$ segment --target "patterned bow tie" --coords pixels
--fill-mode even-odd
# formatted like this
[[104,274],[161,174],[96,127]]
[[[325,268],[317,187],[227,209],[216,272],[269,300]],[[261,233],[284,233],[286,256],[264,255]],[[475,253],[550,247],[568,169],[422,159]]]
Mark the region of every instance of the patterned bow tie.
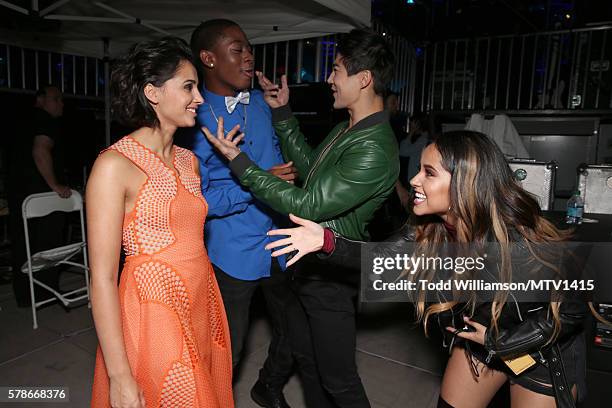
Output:
[[231,114],[235,109],[238,103],[242,103],[243,104],[248,105],[250,101],[250,93],[248,92],[241,92],[236,96],[235,97],[227,96],[225,98],[225,103],[227,111]]

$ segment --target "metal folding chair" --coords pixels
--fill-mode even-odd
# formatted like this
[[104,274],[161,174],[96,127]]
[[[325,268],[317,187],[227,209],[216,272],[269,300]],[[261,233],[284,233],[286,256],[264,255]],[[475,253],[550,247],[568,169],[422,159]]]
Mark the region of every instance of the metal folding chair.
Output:
[[[28,274],[32,307],[33,321],[33,329],[38,328],[36,309],[57,299],[66,306],[78,301],[89,298],[89,273],[82,196],[76,191],[72,189],[72,195],[66,199],[62,198],[54,192],[32,194],[25,199],[22,205],[22,212],[25,236],[27,260],[21,268],[22,272]],[[65,212],[79,212],[81,232],[81,241],[31,254],[28,220],[34,218],[44,217],[56,211]],[[54,267],[59,265],[67,265],[84,270],[85,285],[69,292],[60,292],[42,282],[34,277],[37,272]],[[36,303],[34,287],[35,284],[53,293],[55,297]],[[83,263],[76,262],[71,259],[82,252],[83,258]]]

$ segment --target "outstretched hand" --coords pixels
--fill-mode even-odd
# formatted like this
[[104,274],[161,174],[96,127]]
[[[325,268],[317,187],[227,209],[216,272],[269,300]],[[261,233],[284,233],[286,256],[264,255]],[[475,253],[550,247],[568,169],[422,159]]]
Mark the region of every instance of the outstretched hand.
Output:
[[287,266],[291,266],[304,256],[310,253],[318,251],[323,247],[324,239],[324,228],[314,222],[289,214],[290,220],[299,225],[298,227],[287,229],[282,229],[272,230],[268,232],[269,236],[283,235],[288,237],[269,243],[265,248],[267,251],[275,248],[284,247],[271,253],[274,258],[291,252],[298,251],[287,263]]
[[288,104],[289,100],[289,89],[287,83],[287,79],[286,75],[281,75],[281,86],[275,84],[265,77],[263,73],[259,71],[256,71],[259,84],[264,93],[264,99],[271,108],[277,108]]
[[241,152],[238,145],[244,137],[243,133],[238,134],[240,128],[240,124],[235,126],[225,135],[223,123],[224,123],[223,117],[219,117],[217,127],[216,136],[212,134],[208,128],[202,127],[202,131],[213,146],[224,156],[231,161]]

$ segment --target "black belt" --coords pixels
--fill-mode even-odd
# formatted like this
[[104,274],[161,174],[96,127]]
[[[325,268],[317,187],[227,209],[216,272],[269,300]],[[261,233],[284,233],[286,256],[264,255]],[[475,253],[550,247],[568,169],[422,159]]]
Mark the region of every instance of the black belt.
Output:
[[574,399],[567,381],[565,370],[561,356],[561,352],[558,344],[554,344],[554,345],[541,352],[545,359],[542,363],[548,367],[550,374],[556,404],[558,408],[574,408],[576,407]]

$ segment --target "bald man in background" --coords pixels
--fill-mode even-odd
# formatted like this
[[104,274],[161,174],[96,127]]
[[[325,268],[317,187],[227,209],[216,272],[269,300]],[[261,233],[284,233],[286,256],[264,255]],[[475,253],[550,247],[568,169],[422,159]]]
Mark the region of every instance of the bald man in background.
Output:
[[[21,267],[26,260],[26,250],[21,207],[25,198],[32,194],[53,191],[63,198],[71,197],[71,188],[64,183],[64,165],[63,142],[60,119],[63,114],[64,105],[62,92],[56,85],[45,85],[36,93],[34,106],[29,116],[22,120],[22,130],[12,142],[11,154],[9,158],[9,223],[13,276],[13,287],[18,307],[27,307],[31,304],[27,274],[21,273]],[[65,214],[55,212],[43,218],[28,220],[29,229],[31,253],[63,245],[64,239]],[[59,268],[54,268],[38,272],[36,278],[55,289],[59,289]],[[36,287],[36,300],[40,301],[53,296],[49,291]]]

